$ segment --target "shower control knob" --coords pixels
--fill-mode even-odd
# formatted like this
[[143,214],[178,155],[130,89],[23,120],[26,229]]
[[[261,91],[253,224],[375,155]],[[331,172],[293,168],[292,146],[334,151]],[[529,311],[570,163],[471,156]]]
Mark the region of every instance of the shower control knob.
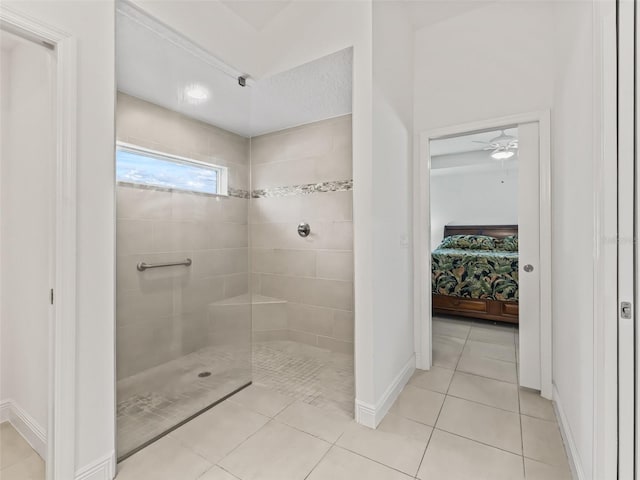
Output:
[[304,237],[302,238],[308,237],[311,231],[309,224],[305,223],[300,223],[297,228],[297,233],[298,231],[299,236]]

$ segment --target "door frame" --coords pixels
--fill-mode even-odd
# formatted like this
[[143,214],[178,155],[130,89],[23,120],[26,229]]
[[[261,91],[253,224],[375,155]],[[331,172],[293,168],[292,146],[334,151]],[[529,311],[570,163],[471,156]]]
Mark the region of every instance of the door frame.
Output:
[[432,364],[431,297],[430,201],[431,161],[429,147],[430,140],[479,130],[498,129],[504,126],[535,122],[539,123],[540,215],[540,361],[541,395],[545,398],[552,399],[552,328],[551,279],[551,169],[550,110],[537,111],[454,125],[421,132],[420,136],[419,153],[414,162],[414,274],[414,319],[416,362],[416,368],[429,370]]
[[49,360],[48,411],[46,445],[46,480],[75,478],[76,423],[75,419],[76,393],[76,337],[77,323],[76,300],[76,241],[77,233],[76,202],[77,178],[76,174],[77,156],[76,150],[77,76],[76,39],[63,31],[6,7],[0,5],[0,28],[44,44],[56,52],[54,98],[55,158],[52,200],[54,213],[52,234],[54,245],[51,277],[54,294],[49,332]]

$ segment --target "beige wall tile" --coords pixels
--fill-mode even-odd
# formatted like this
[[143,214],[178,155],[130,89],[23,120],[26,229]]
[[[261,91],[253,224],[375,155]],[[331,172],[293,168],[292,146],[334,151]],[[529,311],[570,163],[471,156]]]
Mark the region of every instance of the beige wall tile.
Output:
[[329,337],[318,336],[317,341],[318,347],[324,348],[330,350],[334,352],[348,354],[353,354],[354,350],[354,346],[353,342],[347,342],[339,340]]
[[116,190],[117,208],[116,210],[118,219],[159,219],[166,218],[166,212],[172,208],[171,199],[171,194],[166,192],[119,185]]
[[[353,200],[352,191],[346,191],[251,199],[250,215],[251,229],[252,261],[254,292],[287,301],[288,323],[292,339],[344,352],[353,351]],[[252,189],[352,179],[352,134],[350,115],[252,138],[251,143]],[[301,238],[297,233],[297,226],[302,220],[310,224],[312,232],[308,238]]]
[[284,330],[258,331],[254,331],[252,337],[254,342],[266,342],[273,341],[290,340],[289,330]]
[[349,251],[342,252],[340,251],[318,251],[316,257],[317,265],[316,267],[317,277],[321,278],[351,281],[354,277],[353,252]]
[[227,275],[239,273],[247,273],[249,262],[248,255],[249,253],[248,248],[241,248],[233,249],[202,250],[193,252],[191,256],[193,262],[191,266],[191,273],[193,278],[203,278],[222,275]]
[[249,293],[249,278],[248,273],[237,273],[230,275],[224,276],[224,297],[227,298],[235,297],[241,295]]
[[315,181],[319,182],[341,180],[347,180],[352,178],[352,149],[349,147],[339,149],[331,152],[315,160]]
[[135,290],[142,293],[161,291],[166,291],[175,285],[182,285],[191,278],[192,271],[188,267],[163,268],[146,270],[142,272],[138,271],[136,267],[139,262],[143,261],[147,263],[160,263],[169,262],[189,257],[193,253],[189,252],[182,252],[179,254],[172,252],[157,254],[143,253],[137,254],[117,256],[116,271],[117,269],[117,290],[118,294],[131,290]]
[[316,158],[312,157],[307,157],[309,158],[281,161],[265,164],[253,164],[252,171],[252,189],[261,189],[271,187],[300,185],[318,182],[315,172]]
[[139,322],[116,328],[118,379],[124,378],[175,358],[180,354],[180,346],[176,345],[175,341],[172,317],[155,317],[142,322]]
[[153,252],[153,242],[152,233],[153,222],[145,220],[119,219],[116,224],[117,255],[123,255]]
[[353,226],[351,221],[337,222],[312,222],[311,227],[311,234],[305,238],[300,237],[297,232],[297,223],[280,223],[258,224],[252,225],[251,233],[252,245],[257,248],[290,249],[316,249],[353,250]]
[[288,302],[303,303],[306,279],[295,277],[276,275],[270,275],[262,274],[260,282],[260,294],[279,299],[287,300]]
[[314,346],[317,346],[317,336],[311,333],[292,330],[289,330],[289,339],[293,341],[302,343]]
[[339,221],[352,221],[352,191],[339,191],[337,192],[327,192],[311,194],[293,198],[301,200],[303,219],[308,222]]
[[254,304],[252,308],[252,323],[254,332],[262,331],[285,330],[288,328],[287,315],[287,304],[283,302],[281,303],[276,303]]
[[[120,185],[117,190],[118,242],[117,276],[119,341],[118,346],[118,375],[129,375],[216,342],[248,342],[251,333],[249,312],[220,312],[212,318],[208,306],[224,298],[247,293],[249,289],[248,215],[249,201],[244,199],[145,189]],[[118,94],[117,135],[119,139],[151,149],[229,167],[229,187],[249,189],[249,140],[136,98]],[[191,267],[172,267],[139,272],[134,268],[139,261],[151,263],[181,260],[188,257],[194,261]]]
[[354,316],[353,311],[334,310],[334,315],[332,332],[331,336],[339,340],[353,342],[354,340]]
[[193,279],[186,284],[179,290],[174,293],[175,311],[182,313],[190,313],[202,309],[210,304],[225,298],[225,277],[213,277],[204,279]]
[[304,302],[313,305],[329,307],[337,309],[348,310],[353,308],[354,299],[353,298],[353,283],[335,280],[315,279],[310,279],[305,282]]
[[173,314],[172,285],[167,285],[168,288],[159,288],[155,291],[148,292],[130,291],[119,292],[116,299],[116,304],[117,326],[120,327],[140,322],[147,322],[151,319],[171,315]]
[[283,274],[285,275],[311,277],[316,275],[316,252],[307,250],[262,249],[255,247],[252,251],[253,255],[252,262],[252,271],[258,273]]
[[288,322],[288,327],[292,330],[307,332],[319,335],[328,336],[332,336],[333,330],[333,321],[334,313],[331,309],[313,306],[304,304],[287,302],[286,307]]

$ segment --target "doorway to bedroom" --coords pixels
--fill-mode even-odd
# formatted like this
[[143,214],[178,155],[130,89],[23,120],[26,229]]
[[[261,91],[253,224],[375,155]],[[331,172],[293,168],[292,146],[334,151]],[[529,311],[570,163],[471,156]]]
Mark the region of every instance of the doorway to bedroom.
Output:
[[495,382],[509,391],[517,401],[521,387],[538,392],[547,399],[551,396],[550,366],[551,362],[550,320],[547,276],[549,272],[548,183],[548,125],[544,114],[514,117],[443,129],[423,134],[416,201],[417,207],[416,258],[419,272],[416,311],[416,328],[418,369],[447,369],[454,380],[472,385],[474,380]]

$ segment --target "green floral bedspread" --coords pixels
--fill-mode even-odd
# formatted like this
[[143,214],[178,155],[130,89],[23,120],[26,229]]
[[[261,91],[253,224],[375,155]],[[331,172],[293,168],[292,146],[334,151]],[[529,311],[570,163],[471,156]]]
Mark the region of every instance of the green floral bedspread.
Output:
[[487,299],[518,302],[518,252],[450,249],[444,249],[438,248],[432,252],[432,291],[436,294],[468,298]]

